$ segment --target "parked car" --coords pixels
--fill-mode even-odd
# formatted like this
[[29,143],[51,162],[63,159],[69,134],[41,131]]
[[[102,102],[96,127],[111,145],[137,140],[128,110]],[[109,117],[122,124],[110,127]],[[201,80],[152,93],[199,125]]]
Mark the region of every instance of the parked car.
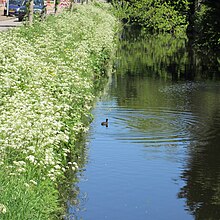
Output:
[[[10,16],[14,16],[17,12],[22,4],[22,0],[9,0],[9,6],[8,15]],[[5,17],[7,14],[7,2],[5,5],[4,12]]]
[[[42,18],[45,17],[47,13],[46,6],[45,4],[44,6],[44,0],[34,0],[33,5],[33,10],[35,15],[40,15],[38,16]],[[16,16],[17,16],[19,21],[22,21],[23,20],[26,15],[27,17],[27,6],[28,0],[24,0],[17,13],[16,12]]]

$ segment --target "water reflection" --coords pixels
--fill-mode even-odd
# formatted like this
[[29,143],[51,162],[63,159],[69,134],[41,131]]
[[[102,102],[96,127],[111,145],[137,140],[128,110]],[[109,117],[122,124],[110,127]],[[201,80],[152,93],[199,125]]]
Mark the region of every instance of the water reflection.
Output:
[[[191,42],[187,42],[186,39],[175,39],[170,36],[161,35],[154,38],[141,39],[140,41],[133,43],[128,40],[123,41],[122,46],[124,50],[120,50],[119,55],[120,61],[118,65],[119,71],[121,75],[117,85],[123,84],[118,103],[122,106],[128,105],[134,108],[141,106],[147,109],[145,117],[139,115],[136,120],[133,116],[127,123],[144,132],[150,129],[149,138],[139,138],[139,140],[151,145],[162,146],[176,144],[180,145],[181,143],[187,147],[188,160],[184,172],[180,175],[186,185],[181,188],[178,197],[186,199],[186,210],[190,211],[197,219],[219,219],[220,215],[220,158],[219,160],[220,149],[220,83],[216,82],[201,81],[201,79],[216,79],[219,75],[218,66],[215,61],[215,57],[210,58],[200,57],[188,46],[192,46]],[[176,79],[186,79],[191,81],[172,83],[166,79],[178,80]],[[142,78],[146,75],[158,78],[154,81],[151,77],[147,83]],[[161,134],[153,139],[152,138],[154,132]],[[161,83],[161,77],[165,80]],[[126,71],[123,71],[124,66]],[[158,88],[161,93],[158,93]]]
[[78,142],[73,145],[74,149],[74,154],[68,155],[68,159],[73,162],[77,162],[78,168],[79,168],[76,172],[71,169],[67,170],[65,175],[66,177],[66,181],[61,183],[62,184],[59,188],[60,194],[62,198],[61,198],[66,204],[66,208],[67,210],[65,216],[62,218],[65,220],[77,220],[78,218],[76,214],[77,212],[85,210],[84,209],[84,204],[86,203],[87,199],[87,194],[83,192],[81,192],[79,185],[78,187],[78,182],[84,180],[84,176],[83,174],[85,170],[85,165],[87,162],[87,143],[85,134],[80,134],[78,137]]
[[118,52],[117,72],[123,74],[135,75],[138,73],[151,76],[152,77],[161,77],[174,80],[181,79],[187,80],[204,79],[215,79],[220,77],[220,64],[218,61],[218,56],[205,55],[203,50],[203,54],[195,49],[194,44],[192,39],[188,40],[184,35],[180,38],[176,38],[170,34],[141,36],[135,32],[131,36],[131,30],[125,30],[122,36],[123,40],[120,43],[120,49]]
[[[217,70],[210,71],[209,80],[200,80],[208,76],[189,60],[188,48],[186,48],[186,39],[174,39],[170,36],[165,35],[143,39],[132,38],[128,40],[124,39],[118,52],[117,71],[108,87],[108,92],[100,98],[93,112],[95,116],[89,135],[89,162],[86,166],[86,171],[82,173],[84,181],[79,182],[78,206],[72,207],[69,211],[75,219],[124,219],[128,220],[139,219],[170,219],[218,219],[220,215],[220,161],[218,157],[220,150],[218,146],[220,141],[220,82],[213,80]],[[106,118],[109,118],[109,127],[104,127],[99,124]]]
[[[194,214],[196,219],[207,219],[214,220],[219,219],[220,215],[220,161],[219,157],[220,151],[220,114],[219,109],[215,108],[209,108],[209,112],[205,111],[208,115],[205,116],[203,113],[203,119],[206,123],[206,127],[204,131],[201,131],[201,128],[196,129],[203,134],[198,137],[198,138],[202,139],[201,143],[204,143],[204,144],[192,145],[189,146],[189,154],[190,158],[184,171],[180,177],[185,180],[186,183],[184,187],[182,187],[178,195],[179,198],[186,198],[187,209]],[[215,103],[219,103],[219,99],[217,100],[214,99]],[[196,132],[195,136],[199,136]],[[193,130],[190,132],[195,133]],[[204,141],[206,140],[205,144]],[[202,108],[202,102],[201,105]]]

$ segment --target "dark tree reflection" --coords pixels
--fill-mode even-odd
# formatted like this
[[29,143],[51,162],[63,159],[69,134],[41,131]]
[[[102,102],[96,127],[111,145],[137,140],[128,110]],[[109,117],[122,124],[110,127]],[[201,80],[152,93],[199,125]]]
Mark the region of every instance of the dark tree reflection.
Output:
[[196,51],[193,37],[189,39],[185,36],[180,37],[182,38],[177,38],[169,34],[153,35],[147,35],[143,36],[136,34],[134,30],[127,30],[122,35],[117,55],[118,57],[116,65],[118,73],[130,75],[131,74],[147,74],[150,76],[155,76],[175,80],[182,80],[207,79],[215,79],[220,76],[218,66],[217,56],[212,53],[205,54],[203,50],[203,52]]
[[[178,195],[179,198],[186,198],[186,204],[187,208],[194,216],[195,214],[195,219],[200,219],[202,220],[207,219],[212,220],[216,220],[220,218],[220,156],[220,129],[217,129],[212,135],[213,138],[205,144],[201,146],[191,146],[190,158],[188,162],[187,169],[183,173],[181,177],[185,181],[186,185],[182,187]],[[212,127],[218,126],[219,128],[219,124],[212,123]]]

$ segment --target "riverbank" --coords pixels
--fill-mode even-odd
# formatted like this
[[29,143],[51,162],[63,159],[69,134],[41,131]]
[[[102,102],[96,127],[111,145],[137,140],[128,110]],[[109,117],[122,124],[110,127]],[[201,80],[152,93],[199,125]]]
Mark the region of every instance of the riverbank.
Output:
[[108,4],[95,3],[90,5],[77,5],[73,13],[65,12],[56,16],[49,16],[45,22],[36,23],[31,27],[24,27],[0,33],[1,54],[0,61],[1,68],[0,72],[1,84],[0,94],[1,100],[0,111],[1,115],[0,122],[0,138],[1,142],[0,153],[0,183],[0,216],[1,220],[34,219],[57,219],[60,213],[64,213],[60,201],[58,185],[64,181],[66,172],[74,172],[78,169],[78,165],[72,158],[76,151],[75,144],[78,134],[86,131],[91,118],[90,111],[94,101],[95,84],[105,72],[105,68],[115,47],[114,38],[117,28],[117,21],[111,14]]

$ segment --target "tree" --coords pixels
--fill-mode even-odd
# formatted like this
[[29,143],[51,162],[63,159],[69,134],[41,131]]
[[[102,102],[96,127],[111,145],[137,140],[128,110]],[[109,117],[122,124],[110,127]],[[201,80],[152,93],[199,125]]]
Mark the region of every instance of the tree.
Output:
[[33,17],[34,13],[33,10],[33,6],[34,2],[33,1],[35,0],[29,0],[28,2],[28,6],[30,6],[26,8],[28,8],[28,19],[29,25],[32,25],[33,23]]
[[204,1],[200,1],[196,8],[195,13],[195,25],[194,29],[197,43],[204,48],[208,49],[211,48],[215,51],[219,51],[220,47],[219,43],[220,35],[220,2],[208,0],[202,0]]
[[177,0],[173,1],[165,0],[129,0],[130,4],[132,11],[131,10],[132,21],[140,25],[149,31],[158,32],[167,32],[178,33],[182,31],[185,31],[187,24],[186,16],[188,8],[188,0]]

